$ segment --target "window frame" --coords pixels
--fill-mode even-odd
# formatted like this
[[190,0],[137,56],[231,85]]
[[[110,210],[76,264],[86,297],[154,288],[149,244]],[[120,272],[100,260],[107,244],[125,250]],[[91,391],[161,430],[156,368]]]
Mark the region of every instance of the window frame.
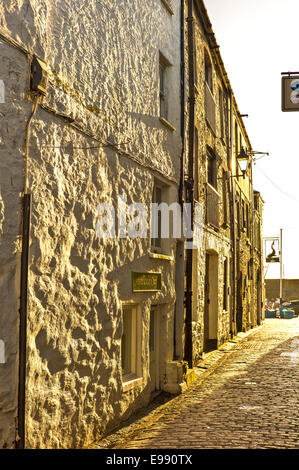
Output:
[[220,128],[220,137],[223,141],[224,139],[224,134],[225,136],[224,127],[224,93],[222,88],[219,84],[218,87],[218,102],[219,110]]
[[[158,236],[160,233],[160,236],[156,238],[151,238],[153,233],[152,228],[153,218],[152,220],[153,212],[151,209],[150,211],[151,217],[150,224],[150,253],[153,255],[162,255],[167,257],[171,255],[171,246],[170,239],[173,238],[172,233],[172,229],[173,219],[172,212],[169,213],[169,228],[168,226],[169,234],[167,238],[164,234],[162,237],[162,217],[163,209],[158,211]],[[171,186],[164,181],[154,177],[153,182],[152,196],[151,203],[164,204],[168,205],[175,201],[169,201],[170,195]],[[161,194],[160,201],[158,200],[154,196],[155,189],[159,189]],[[155,240],[159,240],[159,244],[156,244]]]
[[205,82],[209,88],[210,92],[211,92],[212,96],[214,96],[213,89],[213,69],[212,62],[206,49],[205,48],[204,63]]
[[241,235],[241,211],[240,202],[240,198],[238,195],[236,198],[236,219],[235,221],[237,226],[236,229],[237,238],[240,239]]
[[[122,325],[121,348],[121,366],[122,378],[123,384],[137,379],[142,378],[141,373],[140,353],[141,351],[141,338],[142,330],[140,326],[140,314],[138,305],[134,304],[128,304],[124,303],[122,306]],[[123,368],[123,346],[124,326],[125,324],[124,319],[124,315],[125,311],[126,313],[130,312],[131,316],[130,323],[130,345],[129,352],[124,353],[129,355],[129,364],[127,368]]]
[[[239,144],[239,140],[238,136],[239,130],[237,121],[235,119],[235,127],[234,131],[235,135],[235,155],[236,159],[239,153],[239,147],[238,149]],[[239,174],[238,164],[237,167],[238,173],[236,174]]]
[[199,201],[200,192],[199,189],[199,183],[200,179],[199,170],[200,166],[199,155],[199,130],[197,126],[195,126],[194,131],[194,200]]
[[228,191],[227,176],[227,171],[224,169],[222,169],[222,204],[223,224],[223,228],[227,228],[228,224],[228,212],[227,195]]
[[245,232],[246,232],[246,215],[245,202],[243,198],[241,200],[242,221],[242,231]]
[[161,118],[167,119],[166,101],[165,84],[166,66],[159,60],[159,114]]

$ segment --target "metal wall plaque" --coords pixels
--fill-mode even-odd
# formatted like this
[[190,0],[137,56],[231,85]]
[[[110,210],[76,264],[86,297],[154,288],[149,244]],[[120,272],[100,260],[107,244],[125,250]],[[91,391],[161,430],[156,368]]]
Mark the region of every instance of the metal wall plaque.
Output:
[[161,289],[161,273],[145,272],[132,272],[132,288],[133,292],[158,291],[162,290]]
[[282,76],[282,111],[288,112],[295,111],[299,111],[299,75],[292,75],[288,76]]

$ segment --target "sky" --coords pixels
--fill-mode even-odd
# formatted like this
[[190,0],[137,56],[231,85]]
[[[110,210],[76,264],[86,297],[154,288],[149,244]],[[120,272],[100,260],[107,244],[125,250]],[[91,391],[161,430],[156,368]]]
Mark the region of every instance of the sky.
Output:
[[[282,254],[284,278],[299,278],[299,112],[281,112],[281,72],[299,72],[299,53],[297,49],[298,35],[299,0],[204,0],[226,70],[241,114],[248,114],[248,118],[243,118],[254,152],[269,152],[270,156],[265,156],[256,161],[253,172],[254,188],[260,192],[265,202],[263,215],[264,237],[279,237],[282,228]],[[279,263],[265,265],[265,278],[279,278],[280,273]]]

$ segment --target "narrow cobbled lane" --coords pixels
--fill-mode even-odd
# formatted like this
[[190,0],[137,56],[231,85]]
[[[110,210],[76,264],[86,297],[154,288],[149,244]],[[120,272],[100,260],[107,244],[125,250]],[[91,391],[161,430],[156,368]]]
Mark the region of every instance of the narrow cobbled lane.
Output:
[[128,432],[113,443],[110,448],[134,449],[155,448],[299,448],[299,318],[288,320],[266,320],[265,325],[236,345],[221,365],[202,382],[194,383],[187,391],[148,415],[141,423],[131,426]]

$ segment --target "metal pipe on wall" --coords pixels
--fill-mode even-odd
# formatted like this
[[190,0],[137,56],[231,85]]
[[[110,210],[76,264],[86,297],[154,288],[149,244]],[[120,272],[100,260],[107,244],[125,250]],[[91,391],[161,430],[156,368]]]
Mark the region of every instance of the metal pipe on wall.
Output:
[[21,270],[20,302],[19,331],[19,373],[18,396],[18,427],[17,425],[18,435],[16,441],[16,447],[20,449],[25,448],[25,427],[26,385],[26,364],[27,356],[26,352],[27,344],[27,310],[28,288],[28,268],[29,246],[30,228],[31,206],[31,194],[24,194],[23,203],[22,239]]

